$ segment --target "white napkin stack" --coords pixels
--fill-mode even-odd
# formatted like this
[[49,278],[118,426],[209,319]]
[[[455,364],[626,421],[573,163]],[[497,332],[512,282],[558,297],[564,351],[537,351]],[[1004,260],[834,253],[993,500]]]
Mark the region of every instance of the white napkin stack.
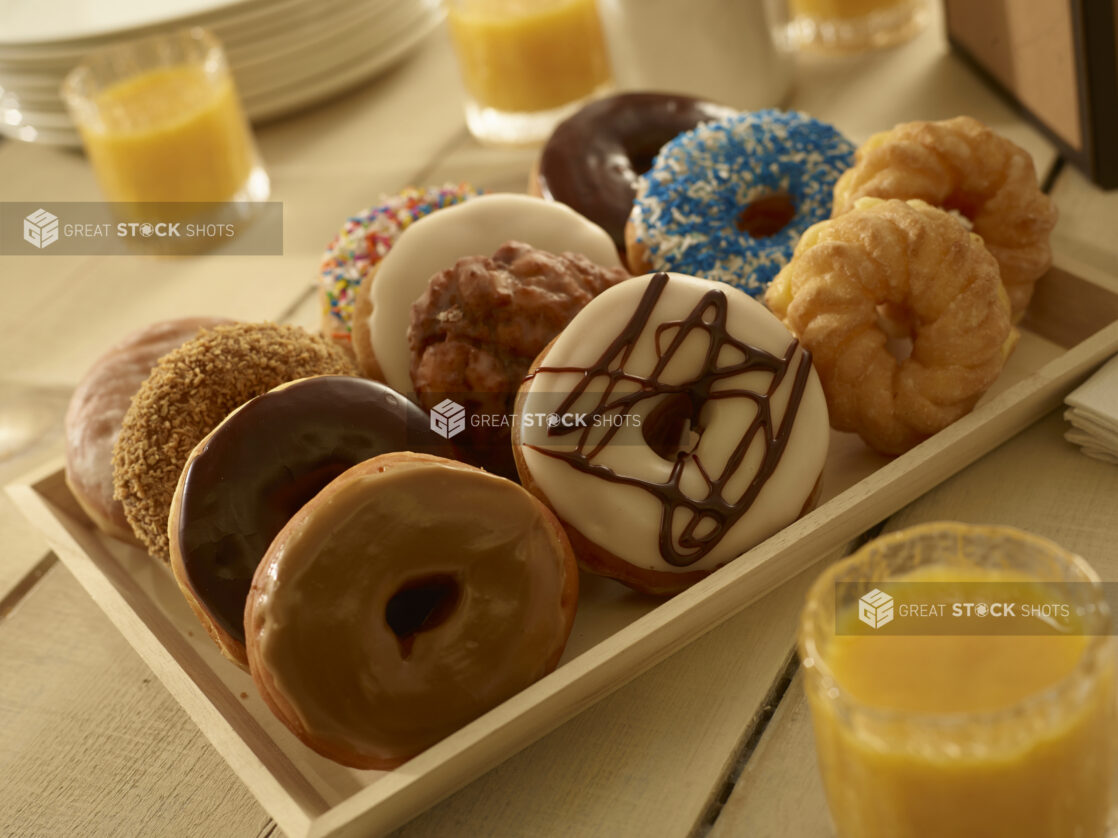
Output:
[[1081,447],[1088,456],[1118,465],[1118,355],[1111,359],[1090,378],[1067,396],[1065,400],[1068,407],[1064,415],[1071,426],[1064,435],[1067,440]]

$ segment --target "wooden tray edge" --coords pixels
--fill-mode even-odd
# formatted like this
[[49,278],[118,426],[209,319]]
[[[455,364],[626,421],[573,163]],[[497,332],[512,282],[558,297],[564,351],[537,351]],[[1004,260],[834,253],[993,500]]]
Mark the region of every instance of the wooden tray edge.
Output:
[[[185,642],[153,603],[147,610],[134,607],[136,600],[151,601],[136,585],[127,597],[129,581],[125,578],[114,583],[88,554],[91,537],[80,524],[36,490],[43,480],[54,478],[63,470],[60,459],[5,487],[10,499],[42,534],[57,556],[243,782],[287,834],[293,838],[307,835],[314,815],[294,798],[232,723],[228,716],[243,716],[259,732],[255,738],[262,740],[279,766],[287,762],[286,779],[297,786],[305,786],[304,794],[312,803],[317,797],[319,813],[328,807],[293,764],[275,747],[205,662]],[[102,561],[118,566],[112,557],[103,557]],[[119,577],[128,577],[122,568]],[[118,584],[126,585],[123,593]]]
[[699,584],[668,601],[402,767],[329,810],[312,789],[302,804],[287,790],[306,784],[300,773],[277,748],[268,753],[280,760],[282,782],[231,722],[228,714],[247,713],[153,605],[154,614],[142,616],[85,551],[101,548],[83,526],[41,494],[38,488],[45,480],[57,480],[62,465],[55,461],[7,487],[8,494],[84,587],[287,835],[326,838],[378,834],[400,825],[523,748],[820,560],[823,556],[957,472],[1057,406],[1065,394],[1118,349],[1118,321],[1094,334],[931,440],[890,463]]

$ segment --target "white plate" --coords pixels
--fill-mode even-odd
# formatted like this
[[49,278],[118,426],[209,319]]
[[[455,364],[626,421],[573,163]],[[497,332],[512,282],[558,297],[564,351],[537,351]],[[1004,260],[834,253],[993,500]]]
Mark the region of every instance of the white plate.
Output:
[[245,99],[245,107],[252,121],[261,121],[283,115],[315,102],[329,98],[387,69],[404,58],[409,53],[436,27],[441,19],[441,12],[430,8],[425,12],[422,20],[408,32],[403,35],[390,47],[362,61],[349,63],[344,69],[332,70],[316,77],[304,80],[300,85],[252,100]]
[[50,0],[49,4],[38,0],[8,0],[0,5],[0,43],[7,47],[34,47],[62,42],[103,38],[156,25],[167,25],[217,11],[226,11],[240,6],[262,4],[264,0],[129,0],[103,2],[96,0]]
[[332,70],[343,70],[349,63],[363,63],[370,57],[392,49],[398,41],[424,25],[429,12],[421,8],[401,6],[403,14],[395,13],[390,16],[377,14],[359,15],[348,19],[344,31],[328,30],[305,39],[288,51],[249,61],[231,60],[239,92],[247,100],[282,87],[300,85],[304,80]]
[[[248,94],[239,86],[247,115],[251,121],[257,122],[281,116],[313,103],[333,96],[387,69],[405,57],[436,27],[443,15],[438,0],[423,0],[417,17],[391,36],[378,51],[357,56],[330,50],[323,51],[331,59],[320,69],[277,84],[274,75],[268,87],[252,88]],[[16,139],[66,147],[80,147],[80,135],[72,127],[62,128],[37,124],[22,111],[20,120],[15,124],[0,119],[0,135]],[[38,107],[30,115],[45,114],[45,109]],[[361,39],[354,34],[352,42],[359,43]]]

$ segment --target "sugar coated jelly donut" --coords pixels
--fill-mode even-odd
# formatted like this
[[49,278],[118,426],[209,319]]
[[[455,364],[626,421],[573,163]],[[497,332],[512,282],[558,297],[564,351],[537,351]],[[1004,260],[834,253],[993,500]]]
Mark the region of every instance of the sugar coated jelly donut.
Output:
[[519,394],[513,442],[522,484],[549,505],[564,524],[583,566],[648,593],[671,593],[684,588],[795,520],[813,500],[829,443],[827,406],[809,354],[783,325],[757,301],[728,285],[685,275],[661,273],[626,280],[592,300],[537,359]]
[[121,540],[138,543],[127,520],[122,504],[113,498],[113,448],[132,399],[161,357],[197,335],[200,329],[232,322],[226,319],[209,317],[192,317],[154,323],[127,336],[111,347],[90,367],[71,397],[65,419],[66,453],[65,480],[74,497],[99,529]]
[[725,281],[757,297],[790,258],[798,238],[809,226],[830,216],[833,184],[854,159],[854,148],[835,128],[799,113],[765,110],[740,114],[715,122],[705,123],[671,141],[662,149],[649,172],[641,177],[626,233],[628,263],[634,273],[659,269]]
[[536,195],[565,204],[601,226],[611,235],[620,253],[625,251],[624,229],[633,205],[638,177],[649,169],[656,154],[671,139],[703,122],[727,117],[734,113],[734,109],[688,96],[649,92],[625,92],[592,101],[557,126],[543,148],[530,184]]
[[282,385],[242,405],[196,445],[182,471],[172,502],[168,528],[172,569],[181,590],[206,629],[227,657],[245,667],[244,612],[253,574],[273,539],[294,513],[340,473],[362,461],[387,452],[409,450],[451,455],[451,445],[430,430],[428,414],[381,383],[350,376],[317,376]]
[[256,574],[245,614],[249,668],[266,703],[303,742],[327,757],[357,768],[389,768],[399,765],[551,671],[557,664],[572,626],[577,596],[577,566],[563,530],[549,510],[515,483],[461,463],[408,452],[378,456],[341,474],[296,514],[275,539]]

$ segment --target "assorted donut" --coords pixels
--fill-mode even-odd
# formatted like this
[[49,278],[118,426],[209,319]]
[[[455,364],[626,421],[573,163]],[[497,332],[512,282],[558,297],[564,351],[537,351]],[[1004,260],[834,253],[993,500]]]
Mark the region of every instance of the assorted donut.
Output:
[[790,258],[798,238],[809,226],[830,216],[833,185],[854,160],[854,147],[833,127],[796,112],[764,110],[704,123],[670,141],[656,157],[651,169],[640,178],[625,233],[628,263],[635,272],[670,271],[721,280],[757,297]]
[[677,136],[703,123],[728,117],[735,113],[730,108],[684,95],[643,92],[625,92],[602,98],[588,104],[557,126],[543,147],[530,177],[529,192],[565,204],[605,229],[613,239],[620,253],[625,254],[625,227],[632,209],[639,177],[648,171],[662,147]]
[[166,562],[184,598],[223,655],[249,671],[266,705],[306,746],[349,767],[386,769],[399,765],[557,667],[578,608],[578,569],[613,578],[644,594],[674,595],[810,512],[819,495],[832,429],[857,433],[878,453],[901,455],[969,412],[1006,364],[1034,284],[1048,267],[1055,214],[1026,153],[971,118],[901,125],[856,148],[834,128],[795,112],[735,113],[715,104],[662,94],[624,94],[592,103],[556,129],[532,174],[531,195],[482,194],[466,184],[404,190],[351,217],[329,246],[317,279],[323,317],[319,329],[199,318],[156,324],[111,347],[77,388],[67,416],[66,483],[96,526]]
[[557,512],[586,567],[648,593],[676,593],[797,519],[810,503],[823,468],[829,440],[827,407],[810,354],[764,306],[739,290],[714,281],[677,274],[657,273],[622,282],[589,303],[538,358],[520,392],[518,411],[522,416],[558,417],[554,424],[517,424],[513,441],[522,483]]

